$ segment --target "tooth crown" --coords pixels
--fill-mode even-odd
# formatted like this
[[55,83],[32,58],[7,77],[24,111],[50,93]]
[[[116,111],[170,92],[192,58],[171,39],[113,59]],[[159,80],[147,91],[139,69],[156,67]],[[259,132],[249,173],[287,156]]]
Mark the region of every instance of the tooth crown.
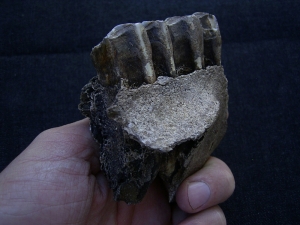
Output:
[[147,21],[140,23],[118,25],[108,34],[100,44],[94,47],[91,54],[100,82],[103,86],[119,84],[121,78],[128,80],[128,85],[137,87],[145,83],[154,83],[158,76],[168,76],[175,77],[179,75],[185,75],[197,70],[206,68],[208,66],[217,65],[221,65],[221,37],[217,21],[215,16],[205,13],[194,13],[193,15],[167,18],[165,21]]

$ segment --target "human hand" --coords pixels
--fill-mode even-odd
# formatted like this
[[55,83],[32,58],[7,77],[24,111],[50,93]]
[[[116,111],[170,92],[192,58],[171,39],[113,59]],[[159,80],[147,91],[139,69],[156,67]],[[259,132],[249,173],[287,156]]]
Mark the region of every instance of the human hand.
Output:
[[98,148],[89,131],[88,119],[85,119],[74,123],[44,131],[5,169],[0,173],[0,224],[107,224],[111,225],[116,224],[120,225],[133,224],[140,225],[179,224],[183,225],[192,224],[227,224],[223,213],[218,204],[224,201],[232,194],[235,184],[233,176],[229,168],[219,159],[211,157],[202,169],[185,180],[180,186],[176,194],[176,204],[169,204],[166,191],[158,179],[152,184],[141,204],[129,205],[123,202],[115,202],[110,188],[106,179],[99,169],[100,165],[97,154]]

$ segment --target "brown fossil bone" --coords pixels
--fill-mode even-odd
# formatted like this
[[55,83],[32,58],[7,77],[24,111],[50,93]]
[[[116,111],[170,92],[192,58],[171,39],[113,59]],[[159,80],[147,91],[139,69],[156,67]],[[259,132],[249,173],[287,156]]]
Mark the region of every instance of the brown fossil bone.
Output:
[[226,132],[227,122],[227,107],[228,103],[227,82],[221,63],[221,37],[216,17],[207,13],[194,13],[193,15],[169,18],[164,21],[148,21],[140,23],[119,25],[114,28],[103,40],[100,44],[94,47],[91,54],[94,65],[97,71],[97,76],[91,79],[89,83],[82,88],[79,107],[80,112],[91,119],[91,131],[100,148],[100,157],[101,167],[109,181],[116,200],[122,200],[128,203],[137,203],[142,200],[153,180],[158,176],[164,183],[169,193],[169,201],[173,200],[176,190],[182,181],[202,167],[212,152],[217,146]]

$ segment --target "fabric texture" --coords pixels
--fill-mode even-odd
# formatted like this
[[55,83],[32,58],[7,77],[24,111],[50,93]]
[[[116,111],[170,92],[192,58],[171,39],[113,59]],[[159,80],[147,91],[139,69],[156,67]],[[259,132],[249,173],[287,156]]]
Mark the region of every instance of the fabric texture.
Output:
[[246,225],[259,224],[298,224],[300,220],[300,170],[299,161],[300,155],[299,146],[300,133],[299,124],[300,109],[299,105],[300,99],[299,91],[300,81],[300,3],[296,0],[262,0],[244,1],[236,0],[186,1],[182,0],[168,1],[157,0],[107,1],[100,0],[82,1],[61,1],[5,0],[0,2],[0,80],[1,94],[0,101],[2,112],[0,119],[1,124],[0,145],[0,172],[43,130],[75,121],[83,118],[77,109],[81,87],[96,74],[89,56],[92,47],[99,43],[108,32],[115,26],[123,23],[162,19],[173,16],[187,15],[197,11],[209,12],[217,17],[221,31],[223,42],[222,61],[229,84],[229,123],[226,135],[214,154],[226,162],[232,170],[236,180],[236,190],[232,197],[221,206],[225,213],[228,224]]

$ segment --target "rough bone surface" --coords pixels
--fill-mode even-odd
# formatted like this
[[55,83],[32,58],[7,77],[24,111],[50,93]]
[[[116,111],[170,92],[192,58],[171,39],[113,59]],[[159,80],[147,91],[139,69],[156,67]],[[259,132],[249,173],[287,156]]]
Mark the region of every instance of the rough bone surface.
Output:
[[103,40],[100,44],[94,47],[91,54],[98,75],[82,88],[80,108],[81,113],[91,119],[91,130],[95,139],[100,144],[100,156],[101,168],[106,175],[114,192],[114,198],[129,203],[137,203],[142,200],[153,180],[158,176],[163,181],[169,193],[169,201],[173,200],[177,188],[184,179],[201,168],[221,140],[225,133],[227,124],[227,105],[228,101],[227,82],[221,63],[221,37],[216,18],[212,15],[205,13],[194,13],[193,15],[180,17],[172,17],[162,21],[148,21],[140,23],[118,25]]

